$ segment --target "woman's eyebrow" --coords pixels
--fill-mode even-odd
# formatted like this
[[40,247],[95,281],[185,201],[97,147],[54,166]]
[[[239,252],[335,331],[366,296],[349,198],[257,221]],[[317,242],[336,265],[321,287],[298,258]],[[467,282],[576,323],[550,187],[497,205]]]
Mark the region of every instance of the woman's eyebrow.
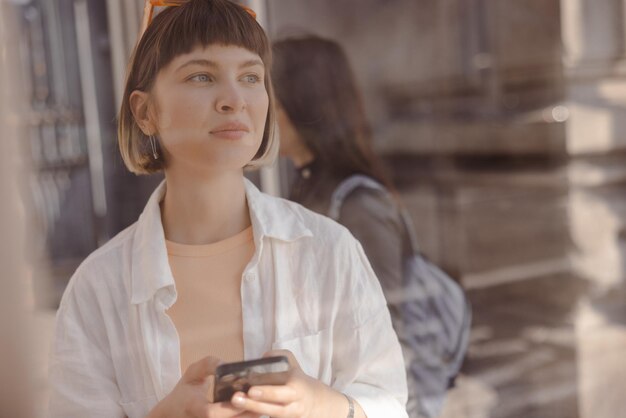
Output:
[[205,59],[194,59],[189,61],[188,61],[178,67],[176,71],[179,71],[184,68],[188,66],[195,65],[205,66],[209,67],[216,68],[218,67],[217,63],[213,61]]
[[239,67],[240,69],[254,66],[264,66],[262,61],[258,59],[253,59],[243,62]]

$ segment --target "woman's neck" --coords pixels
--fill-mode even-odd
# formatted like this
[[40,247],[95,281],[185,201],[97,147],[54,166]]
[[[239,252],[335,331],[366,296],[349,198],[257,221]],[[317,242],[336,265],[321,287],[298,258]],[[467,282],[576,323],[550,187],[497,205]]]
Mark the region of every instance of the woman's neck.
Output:
[[301,168],[311,163],[315,158],[312,152],[307,149],[303,149],[302,151],[291,157],[293,165],[297,168]]
[[246,197],[243,175],[240,170],[230,171],[212,175],[194,177],[180,175],[170,170],[166,174],[166,181],[167,187],[165,196],[161,204],[161,217],[166,239],[178,243],[193,245],[209,244],[220,241],[235,235],[250,226],[251,222]]
[[288,142],[290,145],[285,148],[287,149],[281,148],[281,151],[285,153],[284,155],[290,159],[296,168],[300,168],[312,162],[315,158],[315,156],[309,147],[305,143],[303,139],[296,133],[294,132]]

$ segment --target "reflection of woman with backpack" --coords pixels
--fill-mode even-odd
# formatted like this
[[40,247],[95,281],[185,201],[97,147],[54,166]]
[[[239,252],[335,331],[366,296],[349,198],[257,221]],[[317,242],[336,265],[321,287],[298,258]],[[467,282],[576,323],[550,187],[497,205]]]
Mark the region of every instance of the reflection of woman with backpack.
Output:
[[274,44],[275,65],[273,79],[279,104],[277,116],[281,140],[280,153],[293,161],[298,173],[289,197],[309,208],[332,217],[348,228],[361,243],[379,279],[388,302],[394,325],[403,346],[409,384],[409,416],[437,416],[441,410],[446,392],[459,370],[467,345],[469,331],[470,311],[463,293],[459,286],[435,266],[427,262],[419,255],[411,223],[371,148],[370,132],[361,99],[345,53],[336,42],[312,36],[284,40]]

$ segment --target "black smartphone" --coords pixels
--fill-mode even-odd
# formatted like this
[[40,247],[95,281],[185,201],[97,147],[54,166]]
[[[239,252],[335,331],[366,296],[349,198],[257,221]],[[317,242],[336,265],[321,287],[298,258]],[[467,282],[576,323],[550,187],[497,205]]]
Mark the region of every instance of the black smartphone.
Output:
[[226,363],[218,366],[215,373],[214,402],[224,402],[229,401],[236,392],[242,392],[247,393],[251,386],[268,385],[282,385],[287,383],[290,366],[287,357],[283,356],[277,356],[232,363]]

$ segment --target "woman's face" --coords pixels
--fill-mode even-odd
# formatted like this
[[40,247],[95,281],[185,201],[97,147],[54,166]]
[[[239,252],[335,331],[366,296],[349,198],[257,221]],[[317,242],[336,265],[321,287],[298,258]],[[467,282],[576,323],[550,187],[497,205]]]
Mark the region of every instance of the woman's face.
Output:
[[264,84],[265,70],[263,63],[258,55],[242,47],[213,44],[205,48],[199,47],[187,54],[180,55],[158,73],[152,93],[156,129],[167,163],[166,171],[182,165],[197,170],[206,171],[240,169],[252,160],[261,144],[268,112],[269,98]]

